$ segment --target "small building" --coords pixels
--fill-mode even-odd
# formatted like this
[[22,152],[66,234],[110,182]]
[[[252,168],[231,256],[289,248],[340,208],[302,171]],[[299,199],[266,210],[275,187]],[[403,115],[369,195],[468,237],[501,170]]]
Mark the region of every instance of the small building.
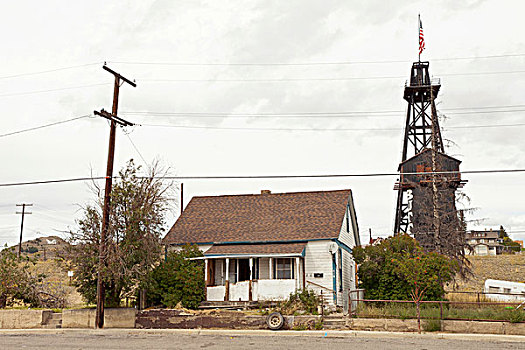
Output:
[[488,255],[498,255],[504,253],[510,252],[509,247],[500,244],[499,231],[491,231],[493,230],[485,231],[478,231],[472,230],[466,233],[466,241],[470,248],[468,253],[471,255],[487,256]]
[[484,286],[484,292],[486,297],[493,300],[502,301],[525,301],[525,283],[508,281],[500,280],[486,279]]
[[206,295],[207,301],[240,301],[285,300],[291,292],[307,288],[323,295],[327,303],[341,306],[348,301],[347,292],[356,288],[355,267],[351,253],[353,247],[361,244],[351,190],[292,193],[274,193],[265,190],[256,195],[236,195],[193,197],[179,218],[163,240],[168,250],[175,250],[186,244],[196,244],[204,252]]

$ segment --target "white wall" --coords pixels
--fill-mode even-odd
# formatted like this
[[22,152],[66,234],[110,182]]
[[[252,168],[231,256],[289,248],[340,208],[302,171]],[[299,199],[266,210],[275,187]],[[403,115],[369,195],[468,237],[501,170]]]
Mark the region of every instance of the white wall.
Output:
[[229,293],[229,300],[232,301],[248,301],[249,299],[249,281],[241,281],[243,282],[231,283],[230,282]]
[[290,294],[295,291],[295,280],[291,279],[280,279],[278,280],[260,280],[254,283],[253,292],[254,300],[283,300],[287,299]]
[[[332,260],[332,254],[328,251],[330,243],[334,243],[330,240],[324,240],[320,241],[311,241],[307,243],[305,251],[305,267],[306,281],[310,281],[320,285],[331,290],[333,289]],[[306,283],[307,288],[315,291],[320,294],[322,289],[311,284]],[[313,278],[314,273],[323,273],[323,278]],[[323,289],[323,295],[329,292]],[[327,301],[333,302],[333,298],[327,299]]]
[[[355,236],[356,233],[354,231],[352,222],[352,218],[349,214],[349,210],[348,205],[345,212],[345,214],[344,219],[341,226],[339,237],[339,241],[345,244],[350,248],[352,248],[356,245]],[[348,227],[347,224],[347,219],[348,221]]]
[[207,287],[207,301],[224,301],[225,293],[225,286],[215,286],[211,287]]
[[[210,244],[204,244],[202,245],[198,245],[198,248],[204,253],[213,246]],[[168,246],[168,251],[171,252],[176,252],[181,250],[183,246]]]

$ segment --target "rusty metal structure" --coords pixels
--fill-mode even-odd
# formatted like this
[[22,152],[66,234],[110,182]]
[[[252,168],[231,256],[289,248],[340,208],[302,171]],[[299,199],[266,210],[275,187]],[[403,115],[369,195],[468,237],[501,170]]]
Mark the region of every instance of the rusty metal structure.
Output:
[[405,83],[404,98],[408,104],[401,162],[399,166],[400,177],[394,188],[398,192],[397,199],[394,233],[411,233],[425,249],[441,251],[440,247],[445,244],[439,232],[448,230],[457,231],[459,223],[455,202],[455,191],[466,183],[461,178],[459,171],[460,161],[445,154],[435,103],[441,86],[439,79],[431,79],[429,72],[429,62],[418,62],[413,63],[409,80]]

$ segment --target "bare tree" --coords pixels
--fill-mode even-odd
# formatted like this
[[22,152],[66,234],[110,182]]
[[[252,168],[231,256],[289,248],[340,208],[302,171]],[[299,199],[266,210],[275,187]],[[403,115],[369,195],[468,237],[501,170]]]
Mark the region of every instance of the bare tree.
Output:
[[[165,227],[165,215],[169,208],[168,202],[173,183],[164,181],[162,177],[169,171],[161,167],[158,161],[148,168],[146,176],[140,176],[141,166],[136,166],[131,159],[125,168],[120,171],[118,179],[113,187],[111,195],[110,223],[106,241],[106,254],[102,274],[106,291],[106,302],[108,306],[118,306],[122,298],[131,294],[139,283],[160,258],[160,239]],[[97,266],[103,203],[102,190],[93,182],[92,189],[96,197],[95,203],[86,205],[83,209],[84,215],[78,222],[79,227],[78,231],[70,233],[70,243],[72,243],[69,256],[76,270],[75,277],[75,284],[80,292],[88,302],[94,302],[96,297]]]

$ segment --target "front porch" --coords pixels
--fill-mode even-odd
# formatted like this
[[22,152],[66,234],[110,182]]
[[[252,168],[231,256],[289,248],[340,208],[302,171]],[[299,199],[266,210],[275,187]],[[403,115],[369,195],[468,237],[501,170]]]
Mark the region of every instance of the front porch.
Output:
[[[303,253],[305,244],[295,244],[279,245],[268,244],[264,245],[236,245],[214,246],[208,250],[203,258],[205,263],[206,301],[273,301],[284,300],[293,292],[305,288],[304,263]],[[283,246],[287,247],[286,252],[282,254]]]

